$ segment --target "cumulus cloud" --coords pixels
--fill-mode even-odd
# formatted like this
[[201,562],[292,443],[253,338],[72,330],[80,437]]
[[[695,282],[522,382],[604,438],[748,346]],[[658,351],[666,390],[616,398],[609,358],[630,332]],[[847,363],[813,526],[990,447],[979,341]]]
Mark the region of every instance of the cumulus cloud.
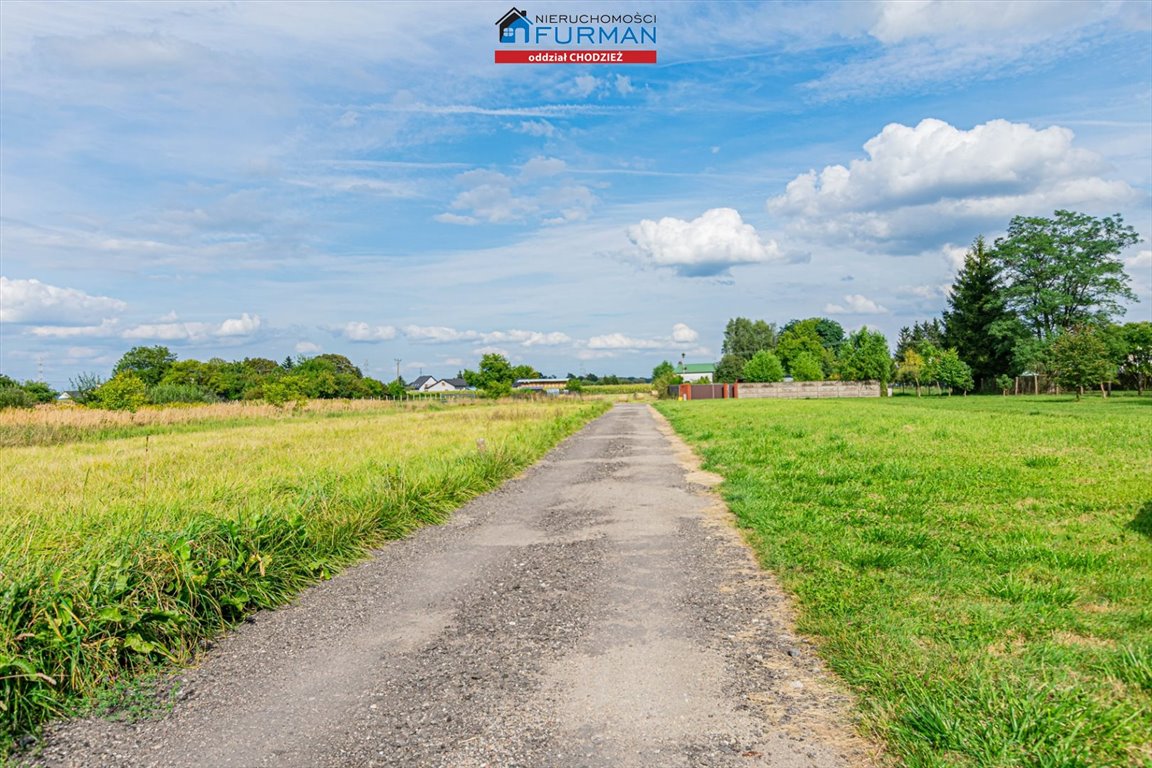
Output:
[[384,325],[372,326],[365,322],[350,321],[339,332],[345,338],[354,342],[373,342],[390,340],[396,337],[397,329],[390,325]]
[[873,250],[914,252],[965,239],[985,228],[1002,227],[1013,215],[1050,213],[1053,209],[1109,206],[1137,199],[1137,192],[1125,182],[1103,178],[1109,167],[1099,155],[1073,146],[1074,133],[1059,126],[1038,130],[1026,124],[994,120],[965,131],[938,119],[925,119],[914,127],[893,123],[863,145],[867,157],[801,174],[788,183],[784,193],[767,201],[768,211],[785,218],[794,233],[833,243],[848,243]]
[[243,313],[240,318],[227,319],[219,324],[200,322],[165,322],[137,325],[125,330],[120,334],[122,338],[136,340],[169,341],[201,341],[213,338],[231,338],[251,336],[257,332],[263,323],[258,315]]
[[691,222],[669,216],[656,221],[646,219],[628,229],[628,237],[639,250],[642,260],[654,266],[673,268],[683,276],[709,276],[726,274],[732,266],[761,263],[780,258],[780,250],[775,241],[763,241],[753,226],[744,222],[738,211],[730,208],[710,209]]
[[77,289],[50,285],[35,279],[11,279],[0,275],[0,322],[20,324],[69,325],[87,325],[100,322],[126,309],[127,305],[124,301],[104,296],[94,296]]
[[844,295],[844,305],[830,303],[825,305],[824,311],[828,314],[838,315],[843,314],[887,314],[890,310],[861,294]]
[[247,336],[256,332],[261,327],[261,319],[256,315],[251,316],[247,313],[243,313],[241,317],[236,319],[228,319],[224,320],[214,334],[217,336],[223,337],[236,336]]
[[699,336],[698,332],[683,323],[677,323],[673,325],[672,340],[677,343],[694,343],[698,340]]

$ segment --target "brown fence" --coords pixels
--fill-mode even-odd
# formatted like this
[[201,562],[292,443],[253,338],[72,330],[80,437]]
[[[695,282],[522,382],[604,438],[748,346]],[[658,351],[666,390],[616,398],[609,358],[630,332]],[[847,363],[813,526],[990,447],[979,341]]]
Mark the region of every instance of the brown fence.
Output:
[[677,385],[675,395],[679,400],[731,399],[737,396],[736,391],[739,385],[735,384],[685,384]]

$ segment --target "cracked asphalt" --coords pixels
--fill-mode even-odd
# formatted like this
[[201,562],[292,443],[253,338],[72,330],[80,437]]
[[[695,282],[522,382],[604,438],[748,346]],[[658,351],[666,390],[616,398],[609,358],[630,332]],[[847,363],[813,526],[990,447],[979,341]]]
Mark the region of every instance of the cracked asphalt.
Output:
[[51,726],[28,763],[39,766],[245,766],[461,766],[655,767],[660,766],[853,766],[874,764],[876,749],[855,733],[849,699],[824,670],[810,645],[792,631],[789,603],[770,576],[759,570],[718,499],[707,489],[718,479],[698,470],[693,456],[656,412],[644,404],[622,404],[592,423],[522,475],[462,508],[443,526],[426,528],[308,591],[282,610],[263,612],[224,638],[172,682],[178,692],[173,708],[158,719],[132,723],[87,719]]

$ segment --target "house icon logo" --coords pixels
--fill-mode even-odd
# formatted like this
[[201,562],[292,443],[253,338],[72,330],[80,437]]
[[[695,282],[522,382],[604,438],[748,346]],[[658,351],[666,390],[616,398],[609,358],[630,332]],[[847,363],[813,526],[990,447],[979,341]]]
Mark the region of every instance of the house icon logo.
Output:
[[518,32],[523,30],[523,43],[528,44],[531,24],[525,11],[512,7],[497,23],[499,30],[499,43],[516,44]]

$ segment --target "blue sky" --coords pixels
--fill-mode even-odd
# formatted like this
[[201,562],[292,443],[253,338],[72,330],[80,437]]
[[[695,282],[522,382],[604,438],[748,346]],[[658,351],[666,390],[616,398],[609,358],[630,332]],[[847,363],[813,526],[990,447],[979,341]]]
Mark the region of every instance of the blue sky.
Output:
[[588,372],[645,375],[662,359],[715,360],[727,318],[740,315],[777,322],[818,315],[886,332],[938,315],[964,249],[978,233],[994,239],[1016,214],[1049,215],[1058,208],[1124,216],[1146,241],[1123,254],[1139,300],[1124,319],[1152,317],[1152,3],[584,3],[518,4],[529,12],[656,12],[659,65],[494,65],[500,3],[4,2],[0,5],[0,370],[19,379],[44,377],[59,388],[80,371],[107,372],[124,351],[136,344],[165,344],[182,359],[343,353],[375,377],[427,373],[447,377],[493,350],[552,374]]

